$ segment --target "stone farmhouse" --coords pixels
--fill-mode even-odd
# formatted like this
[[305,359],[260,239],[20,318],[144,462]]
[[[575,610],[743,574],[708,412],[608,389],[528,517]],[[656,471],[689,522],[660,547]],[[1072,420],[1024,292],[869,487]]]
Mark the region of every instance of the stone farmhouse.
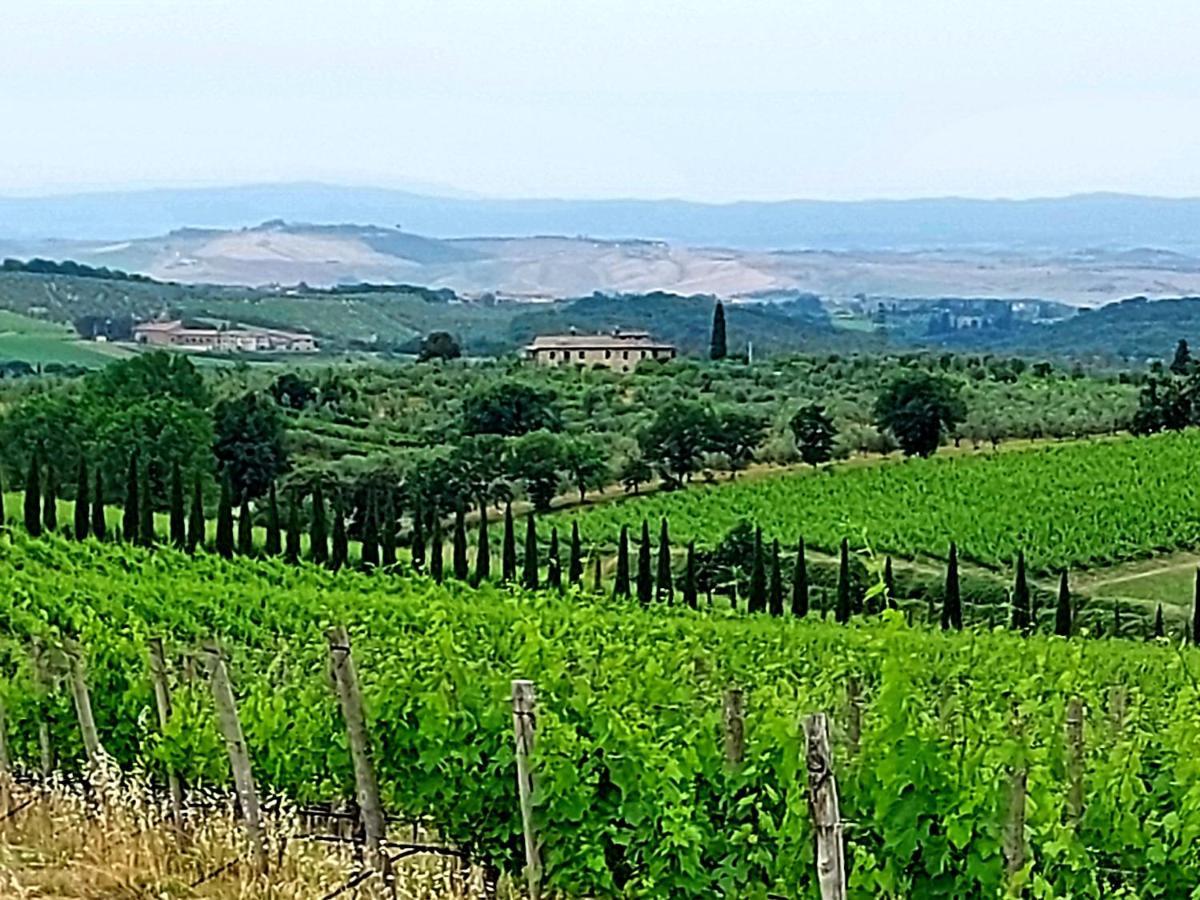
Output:
[[525,349],[525,358],[539,365],[554,366],[578,365],[607,367],[620,372],[630,372],[643,360],[667,361],[675,358],[677,354],[675,346],[652,338],[648,332],[615,330],[609,333],[584,335],[574,332],[557,335],[538,335]]
[[185,326],[181,321],[175,321],[141,323],[134,326],[134,339],[138,343],[159,347],[201,351],[315,352],[319,347],[313,335],[272,329],[246,328],[197,328]]

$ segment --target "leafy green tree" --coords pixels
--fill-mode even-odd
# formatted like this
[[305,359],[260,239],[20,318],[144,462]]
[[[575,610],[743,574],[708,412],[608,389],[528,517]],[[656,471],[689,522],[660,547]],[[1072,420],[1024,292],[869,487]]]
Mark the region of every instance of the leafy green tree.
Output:
[[481,585],[490,579],[490,543],[488,531],[488,518],[487,503],[481,503],[480,508],[478,536],[477,540],[475,574],[475,585]]
[[1028,633],[1034,623],[1031,616],[1031,598],[1026,573],[1026,565],[1023,551],[1018,551],[1012,599],[1012,628],[1023,633]]
[[262,497],[277,478],[286,472],[289,464],[285,443],[285,429],[278,406],[263,394],[249,393],[240,397],[219,402],[213,412],[214,452],[220,471],[229,473],[236,496],[251,499]]
[[563,444],[559,437],[547,431],[537,431],[516,439],[510,444],[507,467],[512,478],[523,481],[526,494],[538,512],[547,511],[556,493],[561,479],[560,472],[563,456]]
[[309,552],[311,561],[317,565],[324,565],[329,559],[329,546],[328,529],[323,491],[321,483],[317,481],[312,490],[312,509],[310,525],[310,545]]
[[378,567],[380,561],[378,527],[375,497],[373,491],[368,491],[368,497],[360,536],[361,542],[360,563],[363,568],[369,570]]
[[698,605],[697,598],[697,587],[695,553],[695,541],[689,541],[687,546],[682,600],[685,606],[692,609],[696,609]]
[[797,544],[796,558],[793,569],[792,588],[792,614],[797,617],[806,617],[809,611],[809,590],[804,539],[800,538]]
[[713,360],[721,360],[726,358],[728,352],[725,315],[723,304],[718,299],[714,309],[710,338],[709,358]]
[[198,548],[202,548],[206,541],[206,525],[203,498],[203,489],[201,475],[195,474],[193,482],[193,488],[187,533],[187,553],[194,553]]
[[177,549],[183,549],[186,545],[186,531],[184,501],[183,474],[177,461],[172,467],[172,474],[169,513],[169,532],[171,544]]
[[774,616],[783,616],[783,590],[780,560],[780,547],[778,539],[772,542],[771,569],[769,578],[768,603],[769,612]]
[[89,531],[89,514],[90,510],[89,499],[89,492],[90,488],[86,462],[86,458],[81,454],[78,462],[76,487],[73,512],[73,532],[75,539],[81,541],[87,538]]
[[463,433],[469,435],[492,434],[507,437],[515,437],[542,430],[554,432],[562,427],[553,392],[522,381],[505,380],[486,384],[468,394],[463,403]]
[[747,610],[751,613],[765,612],[767,608],[767,578],[761,528],[756,527],[755,531],[754,546]]
[[945,589],[941,618],[941,626],[943,630],[951,629],[962,630],[963,623],[956,544],[951,542],[949,552]]
[[1192,370],[1193,362],[1188,343],[1186,339],[1180,339],[1177,344],[1172,361],[1169,368],[1172,373],[1176,375],[1186,375]]
[[440,515],[435,511],[432,521],[432,530],[429,551],[429,564],[430,574],[436,583],[441,584],[444,579],[444,542]]
[[840,547],[839,571],[837,585],[837,597],[835,613],[836,621],[842,625],[849,621],[852,609],[848,543],[847,539],[843,538]]
[[122,539],[129,543],[137,543],[140,522],[139,509],[140,492],[139,487],[138,457],[136,453],[130,457],[127,476],[125,500],[122,523]]
[[151,547],[157,543],[151,480],[147,469],[143,469],[139,481],[141,496],[139,503],[139,519],[138,534],[139,542],[142,546]]
[[579,493],[579,499],[582,504],[585,500],[587,490],[603,487],[608,480],[610,471],[607,459],[601,448],[592,441],[581,438],[571,438],[561,443],[560,465],[567,478]]
[[527,517],[527,523],[524,547],[524,562],[522,578],[522,586],[528,590],[537,590],[539,583],[539,558],[535,519],[531,512]]
[[1056,611],[1055,628],[1055,634],[1064,637],[1070,637],[1072,628],[1072,609],[1067,570],[1061,571]]
[[653,470],[649,463],[639,455],[633,455],[624,460],[617,473],[617,479],[624,489],[626,493],[639,494],[641,485],[650,482],[654,476]]
[[57,515],[57,477],[53,465],[47,463],[45,470],[44,488],[43,527],[47,533],[54,533],[57,529],[58,524]]
[[637,592],[639,602],[644,606],[648,606],[653,598],[652,552],[648,525],[648,521],[644,519],[642,525],[641,538],[638,553]]
[[7,522],[7,518],[4,498],[5,484],[1,475],[0,477],[0,527],[3,527]]
[[711,452],[723,454],[727,458],[731,477],[736,477],[736,473],[744,469],[754,458],[755,453],[765,440],[767,429],[767,422],[759,415],[730,407],[719,412],[713,421],[713,427],[707,449]]
[[269,557],[274,557],[280,555],[282,548],[281,524],[278,505],[276,486],[273,481],[268,489],[267,502],[267,513],[266,534],[264,552]]
[[96,469],[94,474],[93,489],[91,497],[91,533],[99,541],[104,541],[107,537],[106,508],[104,502],[104,489],[103,476],[100,469]]
[[702,455],[710,449],[717,426],[715,416],[709,408],[701,404],[688,401],[673,400],[662,405],[651,423],[638,436],[643,458],[656,464],[664,476],[674,485],[682,485],[698,467]]
[[503,540],[502,545],[502,583],[510,583],[516,579],[517,569],[517,559],[514,524],[511,501],[505,504]]
[[548,554],[547,577],[547,585],[550,589],[561,591],[563,587],[557,527],[552,527]]
[[301,410],[315,402],[317,398],[315,387],[312,383],[291,372],[286,372],[277,377],[269,389],[270,393],[276,404],[282,407],[295,410]]
[[461,348],[455,338],[446,331],[434,331],[421,339],[418,355],[418,362],[428,362],[436,359],[446,361],[461,358]]
[[233,491],[229,474],[225,473],[221,478],[221,487],[217,513],[216,536],[216,550],[219,555],[227,559],[232,558],[234,550]]
[[31,458],[26,481],[24,499],[24,521],[27,532],[34,537],[41,536],[42,530],[41,482],[38,458],[35,453]]
[[237,523],[237,551],[239,555],[249,557],[254,555],[253,532],[253,521],[248,499],[243,495],[240,504]]
[[628,527],[623,525],[621,529],[618,544],[618,551],[614,584],[614,597],[628,599],[631,595],[630,563]]
[[943,434],[952,431],[966,416],[966,409],[956,384],[943,376],[913,370],[899,376],[887,385],[876,400],[874,411],[878,428],[891,432],[906,455],[931,456],[941,443]]
[[284,557],[286,562],[292,565],[298,564],[301,556],[302,531],[300,509],[302,499],[298,496],[292,496],[288,511],[288,521]]
[[578,587],[582,584],[583,576],[583,563],[581,538],[577,521],[573,521],[572,526],[568,574],[569,583],[573,586]]
[[346,566],[348,562],[348,538],[343,507],[341,496],[335,493],[334,495],[329,565],[334,571],[338,571]]
[[660,537],[658,548],[656,586],[656,599],[660,602],[673,603],[674,595],[670,543],[667,519],[664,517],[661,522]]
[[824,406],[817,404],[809,404],[802,407],[794,414],[789,423],[797,451],[804,462],[813,467],[828,462],[833,458],[834,442],[837,435],[837,430],[831,417],[826,414]]
[[1198,567],[1195,576],[1194,594],[1192,614],[1192,626],[1191,631],[1193,644],[1200,644],[1200,567]]
[[455,580],[466,581],[469,576],[468,553],[465,525],[465,510],[461,505],[456,508],[452,540],[453,548],[453,573]]

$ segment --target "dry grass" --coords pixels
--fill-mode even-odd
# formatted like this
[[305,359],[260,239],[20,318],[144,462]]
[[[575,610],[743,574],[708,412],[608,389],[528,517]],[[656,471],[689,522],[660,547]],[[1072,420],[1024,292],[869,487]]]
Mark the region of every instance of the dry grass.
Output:
[[[58,783],[47,787],[14,786],[8,809],[23,807],[0,823],[0,898],[7,900],[66,898],[73,900],[173,900],[178,897],[223,900],[319,900],[344,885],[361,870],[351,847],[299,839],[294,818],[284,814],[269,823],[271,867],[268,877],[257,876],[246,861],[244,834],[228,809],[214,808],[186,813],[182,829],[175,827],[163,802],[134,781],[126,780],[97,794],[85,788]],[[417,856],[397,867],[394,896],[402,900],[449,900],[467,895],[452,889],[449,864]],[[338,895],[342,898],[391,897],[370,881]]]

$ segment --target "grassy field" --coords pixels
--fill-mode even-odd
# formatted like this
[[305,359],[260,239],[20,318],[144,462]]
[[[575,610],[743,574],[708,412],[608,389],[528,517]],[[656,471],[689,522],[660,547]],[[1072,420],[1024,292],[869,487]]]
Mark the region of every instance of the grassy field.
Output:
[[133,351],[127,348],[79,340],[74,330],[68,326],[0,309],[0,361],[22,361],[33,365],[53,363],[94,368],[102,366],[116,358],[130,355]]

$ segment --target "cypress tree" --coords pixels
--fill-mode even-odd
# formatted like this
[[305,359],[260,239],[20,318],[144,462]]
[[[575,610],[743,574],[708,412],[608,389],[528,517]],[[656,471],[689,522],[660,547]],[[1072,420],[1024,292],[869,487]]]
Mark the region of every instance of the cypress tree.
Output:
[[272,481],[268,489],[266,534],[264,551],[267,556],[274,557],[281,553],[282,545],[281,525],[278,506],[276,484]]
[[951,629],[962,630],[963,624],[958,568],[956,544],[951,542],[950,547],[941,620],[941,626],[943,630]]
[[57,529],[57,481],[55,468],[48,462],[45,469],[44,490],[43,528],[47,533],[54,533]]
[[627,599],[631,596],[630,562],[629,549],[628,527],[623,525],[620,532],[618,546],[618,551],[614,584],[614,597],[621,597]]
[[170,502],[169,525],[170,541],[175,548],[182,549],[187,546],[184,501],[183,477],[179,463],[175,462],[172,468],[172,476]]
[[91,531],[96,540],[103,541],[107,536],[106,510],[104,502],[104,489],[102,471],[98,467],[94,474],[94,488],[91,499]]
[[454,578],[460,581],[466,581],[469,576],[469,569],[467,551],[467,541],[465,529],[465,512],[461,502],[456,509],[453,536],[453,570]]
[[537,590],[539,581],[539,561],[535,520],[532,511],[527,518],[527,523],[524,548],[524,564],[522,576],[522,586],[529,590]]
[[1196,569],[1193,608],[1192,613],[1191,634],[1193,643],[1200,643],[1200,567]]
[[1121,616],[1121,609],[1120,600],[1114,601],[1113,616],[1113,637],[1119,638],[1123,636],[1123,630]]
[[778,540],[774,540],[772,546],[771,571],[769,585],[769,610],[772,616],[783,616],[783,590],[780,563],[780,548]]
[[674,595],[669,536],[667,519],[664,517],[661,522],[660,539],[658,549],[656,583],[657,581],[656,599],[661,602],[673,603]]
[[1064,637],[1070,637],[1072,626],[1072,611],[1067,569],[1061,572],[1058,596],[1055,624],[1055,634]]
[[502,545],[502,568],[501,579],[504,584],[514,581],[517,576],[517,554],[515,542],[515,536],[511,500],[505,504],[504,527]]
[[338,571],[348,564],[348,538],[342,502],[340,495],[335,495],[333,506],[333,514],[329,564],[334,571]]
[[4,485],[3,478],[0,476],[0,526],[5,525],[7,521],[4,498]]
[[393,492],[389,489],[385,491],[382,505],[379,525],[380,541],[380,562],[383,567],[388,568],[395,566],[397,560],[396,549],[396,516]]
[[727,355],[727,342],[725,316],[723,304],[717,301],[714,311],[711,329],[710,342],[710,359],[715,360],[725,359]]
[[325,501],[322,486],[319,482],[314,485],[312,493],[312,509],[310,527],[310,546],[309,553],[311,561],[318,565],[323,565],[328,561],[329,555],[328,530]]
[[301,519],[300,512],[301,498],[294,494],[289,505],[286,544],[284,555],[285,561],[290,564],[295,565],[299,563],[301,554]]
[[1153,638],[1161,638],[1165,636],[1165,632],[1162,606],[1160,602],[1157,607],[1153,627]]
[[840,547],[840,560],[837,586],[836,621],[842,625],[849,621],[851,613],[851,594],[848,545],[847,539],[843,538]]
[[490,579],[490,541],[488,531],[488,517],[487,504],[486,500],[480,503],[480,514],[476,553],[475,582],[478,586]]
[[598,595],[602,593],[603,589],[602,580],[602,565],[600,555],[596,554],[593,559],[593,582],[592,589],[593,593]]
[[206,542],[206,524],[203,497],[203,488],[201,475],[197,473],[194,477],[192,494],[187,533],[187,544],[186,549],[188,553],[194,553],[198,548],[202,549]]
[[689,541],[687,546],[682,600],[684,605],[695,610],[698,606],[695,564],[695,548],[694,541]]
[[570,584],[577,587],[582,584],[584,563],[582,556],[581,539],[577,520],[572,525],[568,578]]
[[557,527],[552,527],[549,546],[547,576],[547,587],[560,591],[563,587],[562,578]]
[[122,520],[122,539],[130,544],[137,541],[139,530],[139,517],[138,456],[136,450],[130,457],[126,483],[125,502]]
[[883,575],[883,579],[885,594],[884,602],[885,608],[896,609],[898,605],[897,601],[896,588],[893,570],[893,563],[892,558],[889,554],[885,559]]
[[644,606],[648,606],[653,597],[653,585],[651,567],[651,546],[648,527],[648,521],[643,519],[641,538],[638,553],[637,594],[639,602]]
[[151,547],[156,543],[154,512],[149,464],[142,469],[140,476],[141,498],[139,505],[139,528],[138,532],[139,542],[142,546]]
[[42,519],[41,492],[39,463],[36,451],[31,457],[26,482],[24,500],[24,519],[26,529],[30,535],[36,537],[42,534]]
[[227,472],[222,477],[217,514],[216,533],[216,550],[219,555],[227,559],[232,558],[234,550],[234,531],[232,501],[232,486]]
[[809,611],[809,588],[806,563],[804,539],[798,539],[796,559],[793,570],[792,589],[792,615],[799,617],[805,617]]
[[1029,633],[1032,623],[1031,616],[1030,593],[1027,581],[1025,560],[1023,552],[1019,550],[1016,563],[1016,570],[1012,600],[1012,628],[1025,633]]
[[90,523],[89,482],[85,457],[80,453],[77,471],[77,480],[74,504],[73,525],[73,532],[75,539],[81,541],[88,537]]
[[432,530],[429,548],[429,571],[432,578],[440,585],[444,579],[443,538],[440,514],[435,510],[432,521]]
[[[410,538],[410,555],[413,568],[418,571],[422,570],[426,564],[426,543],[424,531],[424,517],[422,509],[418,506],[414,512],[412,528]],[[434,551],[439,558],[440,567],[441,545],[440,516],[435,509],[433,518],[435,525],[435,535],[431,538],[430,555],[431,564]],[[441,579],[439,574],[438,578],[439,584]],[[438,543],[434,544],[435,539]]]
[[373,490],[368,490],[366,501],[365,516],[361,531],[361,541],[360,564],[364,569],[372,569],[378,567],[380,561],[378,531],[375,496]]
[[761,527],[756,527],[755,534],[752,565],[747,611],[751,613],[756,613],[765,611],[767,607],[767,579],[762,541]]
[[253,521],[248,498],[244,492],[239,507],[237,526],[237,553],[242,556],[254,556],[253,533]]

